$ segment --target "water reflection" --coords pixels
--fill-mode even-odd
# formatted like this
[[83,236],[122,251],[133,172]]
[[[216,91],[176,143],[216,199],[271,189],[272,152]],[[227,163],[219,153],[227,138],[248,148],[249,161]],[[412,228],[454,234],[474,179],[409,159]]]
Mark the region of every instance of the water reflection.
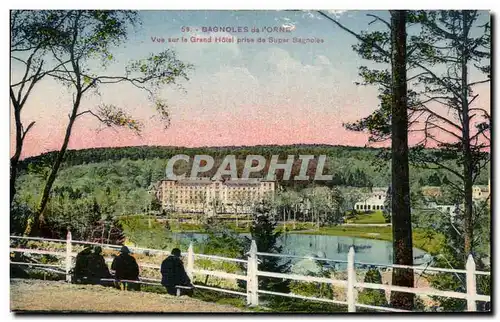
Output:
[[[355,251],[355,258],[356,262],[360,262],[378,264],[388,264],[392,263],[392,243],[387,241],[351,237],[341,236],[311,235],[297,234],[287,234],[282,236],[280,244],[283,245],[283,253],[298,256],[314,256],[320,252],[324,254],[326,258],[342,261],[346,261],[350,247],[354,245]],[[181,233],[177,236],[182,240],[188,242],[193,240],[202,241],[206,238],[206,234],[196,233]],[[413,252],[415,265],[419,265],[425,262],[424,258],[425,252],[414,247]],[[248,237],[250,234],[241,234]],[[297,260],[292,260],[293,264]]]

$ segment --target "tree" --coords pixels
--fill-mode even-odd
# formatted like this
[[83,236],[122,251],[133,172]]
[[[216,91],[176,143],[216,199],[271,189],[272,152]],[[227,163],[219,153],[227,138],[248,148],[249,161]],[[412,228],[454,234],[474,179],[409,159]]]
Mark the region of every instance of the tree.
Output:
[[225,225],[221,222],[218,222],[212,219],[204,225],[208,235],[203,244],[203,254],[210,254],[231,257],[239,257],[241,254],[245,246],[244,244],[245,240],[236,232]]
[[250,200],[248,194],[243,191],[236,191],[233,196],[232,200],[234,211],[236,218],[236,227],[238,227],[239,212],[238,210],[240,209],[242,214],[246,211],[247,211],[248,207],[246,207],[250,204]]
[[[392,200],[393,259],[395,264],[408,265],[413,265],[412,234],[410,204],[408,152],[408,132],[409,122],[408,107],[415,95],[407,89],[407,46],[406,35],[407,11],[390,11],[391,18],[390,22],[371,14],[375,22],[380,22],[390,30],[358,34],[347,28],[321,11],[321,15],[325,17],[345,31],[356,37],[361,43],[353,48],[362,58],[370,60],[380,64],[384,64],[389,68],[382,70],[371,70],[364,66],[360,67],[360,74],[366,81],[361,85],[378,85],[380,90],[379,98],[380,102],[380,108],[370,116],[355,123],[346,124],[346,128],[359,131],[368,130],[371,135],[368,141],[379,142],[391,138]],[[393,285],[413,287],[413,272],[410,270],[395,268],[393,272]],[[410,310],[413,306],[413,294],[393,292],[391,302],[393,306]]]
[[[464,220],[461,229],[466,238],[463,244],[464,253],[463,262],[474,247],[474,221],[472,193],[472,185],[489,162],[489,154],[484,150],[489,147],[490,115],[486,108],[472,106],[478,95],[473,92],[473,87],[490,81],[490,64],[491,30],[490,21],[480,22],[478,11],[418,11],[408,13],[408,24],[417,25],[420,29],[415,36],[410,36],[407,48],[407,71],[413,73],[406,81],[417,81],[413,88],[407,91],[408,105],[408,128],[423,134],[423,139],[412,152],[412,163],[424,168],[444,169],[455,176],[461,183],[455,185],[456,189],[462,192],[464,203]],[[367,131],[371,134],[370,141],[382,141],[390,138],[391,134],[387,125],[389,120],[394,117],[391,113],[391,93],[388,85],[391,73],[386,70],[371,70],[363,66],[360,70],[365,81],[364,85],[377,85],[381,87],[381,107],[365,119],[347,126],[355,130]],[[387,49],[388,33],[379,31],[361,34],[356,33],[334,20],[330,19],[344,30],[355,36],[362,43],[356,49],[366,58],[376,62],[387,62],[390,56]],[[486,79],[470,79],[472,67],[487,75]],[[449,163],[458,156],[462,171],[457,171]],[[435,143],[440,149],[430,153],[423,148]],[[383,23],[386,27],[391,28],[391,24],[379,17],[372,15],[376,21]]]
[[276,211],[279,216],[280,212],[282,215],[281,217],[283,221],[283,228],[285,231],[286,227],[286,223],[288,219],[289,221],[289,213],[293,206],[290,194],[286,190],[282,190],[277,193],[275,200]]
[[441,180],[438,174],[437,173],[433,173],[428,179],[428,185],[431,186],[441,186]]
[[347,181],[347,185],[349,186],[360,187],[373,187],[373,185],[371,181],[363,170],[356,168],[354,172],[349,174]]
[[[457,228],[463,225],[463,211],[457,211],[456,215],[453,217],[436,209],[428,209],[425,211],[417,212],[418,215],[415,219],[415,227],[429,231],[437,231],[446,236],[443,243],[440,248],[439,253],[433,254],[433,266],[457,269],[465,269],[465,264],[463,261],[463,245],[465,238],[464,234]],[[475,242],[480,246],[474,254],[477,270],[487,270],[489,266],[485,264],[487,259],[491,259],[490,247],[491,243],[490,238],[490,226],[491,214],[487,202],[477,202],[474,211],[478,217],[475,221],[474,232],[475,230]],[[466,281],[465,274],[440,273],[438,274],[430,274],[427,278],[433,288],[441,290],[460,292],[466,292]],[[465,311],[467,302],[462,299],[455,299],[443,297],[433,297],[433,299],[439,302],[441,308],[445,311],[450,312]],[[477,285],[479,294],[490,294],[491,290],[491,281],[488,276],[478,276]],[[478,302],[478,310],[482,311],[487,310],[487,306],[485,302]],[[455,190],[455,196],[460,195]]]
[[[12,68],[11,69],[10,100],[12,105],[15,124],[15,150],[13,155],[10,160],[10,204],[12,205],[13,200],[16,193],[16,181],[19,161],[22,151],[24,141],[30,129],[35,125],[35,121],[31,121],[26,127],[22,122],[21,113],[25,105],[37,84],[46,76],[57,68],[61,67],[60,63],[51,64],[43,59],[49,48],[59,40],[60,35],[52,30],[57,29],[65,22],[66,17],[64,13],[52,10],[42,11],[12,10],[11,15],[10,26],[11,34],[10,55]],[[13,70],[21,70],[19,74],[13,72]]]
[[390,186],[389,186],[388,190],[387,190],[383,207],[383,215],[386,223],[390,223],[392,218],[392,190]]
[[[473,211],[472,186],[489,163],[490,157],[486,151],[490,146],[490,125],[491,117],[487,107],[477,106],[479,94],[474,91],[477,86],[490,82],[491,32],[491,22],[477,11],[410,11],[408,15],[408,28],[415,26],[419,29],[408,39],[407,54],[407,72],[412,75],[406,79],[412,86],[407,90],[408,106],[408,129],[421,135],[423,139],[412,148],[411,162],[421,168],[445,170],[459,181],[453,185],[463,194],[465,216],[464,225],[461,229],[467,237],[464,246],[464,262],[474,248],[473,224],[474,216]],[[391,116],[390,74],[387,69],[381,70],[372,69],[362,66],[359,71],[364,80],[360,85],[377,85],[380,89],[380,106],[375,112],[357,122],[345,124],[349,129],[370,132],[370,142],[381,142],[390,138],[391,132],[388,126]],[[388,63],[390,55],[388,48],[388,31],[377,31],[369,33],[356,33],[334,20],[330,19],[341,28],[353,35],[362,43],[354,49],[363,57],[378,63]],[[392,24],[377,16],[372,15],[374,22],[381,22],[388,30]],[[452,164],[457,158],[462,170],[457,170]],[[424,148],[434,146],[440,148],[430,152]],[[457,180],[449,179],[452,183]],[[483,73],[485,77],[479,77]]]
[[[435,72],[429,70],[417,79],[425,86],[422,90],[423,102],[415,107],[425,120],[424,138],[416,150],[415,161],[425,166],[445,169],[461,182],[455,186],[464,201],[464,220],[462,230],[465,236],[464,247],[464,262],[474,248],[474,220],[472,188],[481,171],[489,164],[490,156],[485,150],[490,147],[489,131],[490,117],[489,112],[486,108],[473,105],[479,95],[473,91],[477,85],[490,82],[490,65],[491,29],[489,20],[481,22],[479,11],[462,10],[458,11],[419,12],[422,18],[422,32],[420,41],[426,43],[425,48],[420,57],[421,61],[433,67]],[[430,157],[421,151],[430,141],[442,148],[442,153]],[[450,155],[458,156],[462,171],[457,171],[448,166],[446,162]],[[474,69],[478,72],[487,75],[483,79],[471,76]],[[438,133],[444,132],[449,139],[444,139]],[[432,107],[426,103],[436,103]],[[447,72],[441,71],[444,65]],[[445,112],[442,107],[449,111]]]
[[128,240],[139,247],[162,249],[170,249],[173,243],[173,239],[167,226],[155,220],[150,222],[138,216],[129,216],[121,219],[120,223],[123,227],[124,232]]
[[56,186],[52,192],[51,198],[47,208],[47,225],[43,226],[41,231],[41,235],[48,238],[65,238],[68,228],[72,233],[73,238],[77,240],[83,240],[104,243],[119,243],[123,242],[123,231],[120,223],[110,215],[102,212],[103,208],[99,203],[96,198],[91,196],[79,189],[69,186]]
[[293,227],[294,231],[296,229],[296,225],[298,208],[300,204],[302,199],[299,193],[293,190],[289,190],[288,192],[287,190],[290,208],[293,213]]
[[[199,205],[201,209],[202,213],[202,216],[206,215],[207,201],[207,195],[206,191],[202,191],[196,191],[195,194],[194,199],[197,206]],[[196,221],[199,222],[198,213],[198,211],[197,210],[195,215],[196,217]]]
[[[391,11],[392,87],[392,105],[391,116],[392,124],[391,128],[392,180],[391,188],[392,210],[393,254],[395,264],[406,265],[413,265],[413,254],[409,181],[408,146],[408,117],[406,68],[407,64],[406,53],[406,23],[407,15],[406,11]],[[393,268],[392,280],[394,285],[414,287],[414,275],[412,270]],[[413,306],[414,294],[393,292],[391,302],[393,306],[411,310]]]
[[325,214],[322,220],[322,224],[335,225],[341,222],[343,218],[344,214],[343,207],[344,199],[340,189],[335,188],[331,188],[328,192],[330,193],[327,196],[325,207]]
[[[276,229],[277,225],[277,221],[271,219],[271,208],[269,204],[263,203],[260,207],[256,208],[256,211],[252,225],[250,229],[251,238],[255,241],[259,252],[273,253],[280,254],[282,251],[283,246],[280,245],[281,232]],[[287,273],[290,269],[290,261],[285,261],[279,257],[263,256],[258,258],[262,261],[258,265],[258,270],[263,271],[282,273]],[[263,277],[259,277],[259,289],[268,290],[279,292],[288,293],[289,291],[289,280],[278,280],[277,282],[275,278]],[[245,237],[247,242],[246,252],[250,247],[251,239],[247,237]]]
[[127,68],[123,76],[106,75],[101,73],[113,59],[111,48],[122,43],[127,38],[127,28],[138,23],[137,12],[125,11],[74,10],[65,12],[65,19],[63,24],[49,28],[49,32],[58,35],[57,41],[50,45],[51,58],[61,65],[49,75],[73,90],[73,100],[65,135],[61,147],[55,156],[50,172],[45,183],[41,197],[34,216],[30,217],[25,231],[26,235],[35,234],[43,220],[44,212],[49,198],[50,192],[64,158],[75,122],[80,117],[87,115],[95,117],[106,126],[119,126],[128,128],[139,133],[143,126],[120,108],[107,104],[102,104],[95,110],[80,110],[82,99],[92,90],[98,91],[100,85],[125,83],[146,92],[153,103],[161,119],[168,125],[169,121],[169,116],[165,102],[158,96],[158,92],[164,85],[175,84],[178,78],[187,79],[187,71],[191,66],[185,64],[176,58],[175,53],[170,50],[166,50],[158,54],[151,54],[146,58],[131,63]]
[[343,197],[343,213],[347,213],[345,212],[351,211],[351,214],[355,214],[357,212],[354,205],[362,199],[362,193],[360,189],[359,188],[349,187],[341,187],[340,190]]
[[160,212],[162,208],[162,205],[159,199],[156,196],[152,198],[150,208],[153,211]]

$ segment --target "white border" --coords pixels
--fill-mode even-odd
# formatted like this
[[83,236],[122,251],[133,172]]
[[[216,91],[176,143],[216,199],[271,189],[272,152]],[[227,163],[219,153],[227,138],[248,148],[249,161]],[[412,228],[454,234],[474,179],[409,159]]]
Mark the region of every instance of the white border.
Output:
[[300,0],[274,1],[259,0],[251,1],[211,1],[193,0],[173,2],[160,2],[153,0],[143,0],[136,2],[128,1],[107,1],[91,0],[87,1],[73,2],[62,0],[55,0],[42,2],[30,0],[31,1],[12,1],[10,8],[23,9],[68,9],[79,8],[92,9],[96,8],[107,9],[167,9],[171,10],[192,9],[221,9],[232,10],[236,9],[245,10],[266,9],[270,10],[281,9],[338,9],[373,10],[378,9],[382,10],[391,9],[466,9],[472,8],[485,10],[491,9],[495,2],[493,1],[480,0],[471,2],[466,0],[444,1],[422,0],[409,2],[380,0],[381,1],[343,0],[332,1],[330,0],[312,0],[308,1]]
[[[450,0],[438,1],[434,0],[404,1],[373,1],[349,0],[325,1],[311,0],[303,1],[293,0],[274,2],[267,0],[239,1],[188,1],[164,2],[152,0],[143,0],[135,2],[91,0],[79,1],[56,0],[43,2],[34,0],[28,1],[2,1],[0,5],[4,9],[0,11],[1,23],[1,38],[0,42],[3,46],[2,55],[2,89],[4,105],[2,115],[0,128],[5,132],[0,137],[1,151],[7,151],[0,167],[1,199],[3,211],[0,215],[3,222],[0,226],[2,230],[4,252],[0,256],[2,262],[1,287],[2,292],[0,301],[2,317],[7,316],[10,321],[14,315],[10,313],[9,288],[9,282],[6,277],[8,273],[8,246],[7,239],[9,235],[8,217],[9,213],[9,188],[8,183],[9,175],[10,141],[9,123],[10,113],[6,107],[10,105],[7,90],[9,83],[9,58],[8,54],[9,34],[9,9],[68,9],[72,8],[91,9],[99,8],[104,9],[255,9],[349,9],[356,10],[379,9],[463,9],[468,8],[492,10],[498,14],[499,1],[473,0]],[[329,319],[336,318],[340,319],[359,320],[370,319],[378,315],[362,316],[331,316],[322,318]],[[458,316],[435,315],[433,316],[420,316],[429,321],[439,321],[445,319],[453,319]],[[186,316],[181,320],[197,321],[201,318],[218,319],[223,316],[205,315],[203,316]],[[100,321],[107,321],[111,316],[81,316],[77,319]],[[251,316],[250,319],[273,319],[280,318],[279,316]],[[497,312],[500,308],[497,300],[498,294],[495,289],[494,307]],[[70,316],[57,318],[61,320],[70,321],[76,317]],[[499,93],[498,88],[498,81],[494,81],[495,87],[491,92]],[[494,147],[496,161],[500,157],[497,146]],[[404,320],[410,317],[398,315],[394,320]],[[128,316],[131,318],[143,320],[146,316]],[[495,29],[495,43],[498,43],[499,32]],[[52,316],[42,317],[38,319],[52,321]],[[500,120],[499,112],[495,112],[495,121]],[[178,318],[173,316],[165,316],[165,319],[172,320]],[[494,244],[498,246],[498,236],[494,236]],[[233,316],[229,318],[236,320],[244,316]],[[495,185],[495,195],[500,194],[497,190],[500,188]],[[493,184],[499,172],[495,171],[495,176],[492,180]],[[388,315],[381,315],[381,319],[388,319]],[[475,320],[480,318],[476,315],[470,317]],[[499,266],[495,265],[495,277]],[[281,318],[293,318],[293,316],[286,316]],[[498,29],[498,20],[494,26]],[[492,259],[496,259],[496,251]],[[496,208],[493,214],[497,215]],[[497,286],[498,282],[493,283]]]

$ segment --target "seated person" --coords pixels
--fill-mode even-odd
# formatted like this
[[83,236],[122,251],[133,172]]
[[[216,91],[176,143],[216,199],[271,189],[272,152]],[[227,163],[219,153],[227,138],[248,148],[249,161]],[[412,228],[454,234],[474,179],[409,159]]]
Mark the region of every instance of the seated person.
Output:
[[86,282],[86,280],[90,275],[90,269],[89,262],[90,256],[92,252],[92,248],[93,247],[89,246],[77,254],[75,266],[73,270],[73,283],[82,283]]
[[91,277],[97,283],[110,286],[113,283],[109,281],[101,281],[101,279],[111,279],[112,277],[108,267],[102,254],[102,248],[99,246],[95,246],[91,258]]
[[179,289],[181,295],[185,295],[192,296],[193,293],[191,281],[186,272],[183,265],[181,258],[181,252],[178,248],[174,248],[169,256],[162,262],[161,267],[162,281],[162,285],[166,287],[168,294],[173,295],[177,295],[177,290],[176,286],[187,286],[192,288],[190,289]]
[[[120,251],[120,255],[114,258],[112,264],[111,269],[115,271],[115,278],[118,280],[135,280],[139,281],[139,267],[134,257],[130,255],[130,251],[127,246],[123,246]],[[127,290],[140,290],[140,283],[124,282],[120,282],[120,288]]]
[[110,281],[103,281],[100,279],[108,279],[112,277],[102,255],[102,248],[98,246],[94,247],[88,247],[78,254],[76,260],[76,264],[74,270],[75,282],[80,283],[99,284],[106,285],[110,285]]

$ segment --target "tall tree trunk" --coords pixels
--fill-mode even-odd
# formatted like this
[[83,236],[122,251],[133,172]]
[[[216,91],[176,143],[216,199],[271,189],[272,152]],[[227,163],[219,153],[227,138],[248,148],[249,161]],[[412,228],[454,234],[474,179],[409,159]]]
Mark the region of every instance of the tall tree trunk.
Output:
[[285,208],[283,208],[283,230],[286,230],[286,215]]
[[10,160],[10,205],[12,205],[16,192],[15,182],[16,184],[18,165],[22,150],[24,139],[27,133],[36,122],[31,122],[23,132],[23,126],[21,120],[21,113],[22,105],[16,97],[11,87],[10,92],[10,96],[11,100],[14,110],[14,116],[16,133],[15,140],[15,151],[13,155]]
[[235,212],[236,218],[235,216],[236,222],[236,228],[238,228],[238,205],[236,205],[235,208]]
[[17,175],[17,170],[18,164],[22,149],[22,128],[19,105],[17,101],[14,96],[12,89],[11,90],[11,100],[13,104],[14,110],[14,115],[16,131],[16,144],[15,151],[14,155],[10,158],[10,204],[12,205],[13,200],[16,192],[15,184]]
[[297,209],[297,205],[294,205],[294,209],[295,207],[294,211],[293,216],[294,214],[293,230],[297,229],[296,228],[296,217]]
[[63,160],[69,143],[73,126],[77,117],[82,95],[81,89],[78,89],[76,97],[73,106],[72,112],[69,118],[69,122],[67,126],[63,143],[57,154],[56,158],[44,187],[43,193],[36,211],[34,215],[29,218],[24,233],[25,236],[32,236],[37,234],[40,228],[40,226],[43,220],[43,214],[48,201],[51,189]]
[[467,260],[467,256],[472,252],[473,234],[473,169],[473,164],[470,140],[470,121],[469,112],[468,89],[468,71],[467,64],[469,59],[468,54],[468,45],[469,23],[468,19],[469,11],[463,10],[462,13],[462,28],[463,26],[462,40],[461,71],[462,117],[463,129],[462,138],[464,165],[463,169],[464,173],[464,215],[465,241],[464,249],[465,261]]
[[[23,130],[23,126],[21,120],[21,111],[31,91],[36,83],[40,78],[39,77],[42,65],[40,65],[26,93],[22,99],[19,95],[17,98],[11,86],[10,89],[10,97],[14,110],[14,114],[16,134],[16,145],[14,154],[10,160],[10,205],[12,205],[16,191],[15,182],[16,184],[18,165],[22,150],[24,140],[26,135],[31,128],[35,123],[34,121],[27,126],[25,130]],[[33,53],[28,60],[28,61],[32,61]]]
[[[407,265],[413,265],[412,236],[409,185],[408,144],[407,86],[406,71],[406,11],[391,11],[392,57],[392,206],[393,260],[394,264]],[[414,287],[414,282],[413,270],[393,268],[392,279],[392,285]],[[412,310],[414,294],[410,293],[392,292],[391,297],[391,303],[393,307],[409,310]]]

